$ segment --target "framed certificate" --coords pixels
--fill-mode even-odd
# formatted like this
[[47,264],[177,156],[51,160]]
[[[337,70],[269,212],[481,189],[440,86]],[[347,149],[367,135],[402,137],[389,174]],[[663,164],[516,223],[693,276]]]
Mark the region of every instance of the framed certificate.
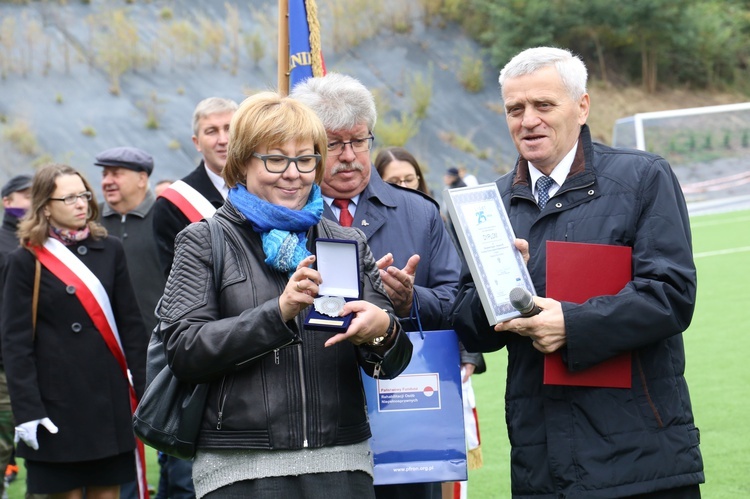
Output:
[[445,197],[448,210],[490,326],[522,315],[510,304],[509,293],[514,287],[522,287],[536,294],[529,274],[521,254],[514,246],[515,235],[495,182],[476,186],[447,190]]

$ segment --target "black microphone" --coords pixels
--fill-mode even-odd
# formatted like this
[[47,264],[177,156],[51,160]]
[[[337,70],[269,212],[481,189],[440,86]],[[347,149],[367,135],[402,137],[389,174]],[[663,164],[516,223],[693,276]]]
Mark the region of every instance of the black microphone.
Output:
[[522,287],[515,287],[510,291],[509,296],[510,302],[513,307],[521,313],[522,317],[530,317],[538,314],[542,311],[535,303],[530,292]]

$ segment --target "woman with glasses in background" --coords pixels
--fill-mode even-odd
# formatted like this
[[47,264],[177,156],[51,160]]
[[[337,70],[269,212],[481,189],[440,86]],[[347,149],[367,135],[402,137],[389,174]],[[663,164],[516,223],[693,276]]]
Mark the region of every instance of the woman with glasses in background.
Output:
[[389,183],[395,184],[417,190],[429,195],[430,193],[420,167],[415,157],[405,149],[400,147],[390,147],[380,151],[375,160],[375,167],[382,179]]
[[55,498],[116,499],[121,485],[136,480],[136,443],[132,429],[132,408],[144,389],[147,335],[132,288],[121,243],[97,223],[98,207],[89,184],[78,171],[67,165],[53,164],[41,167],[33,177],[31,207],[19,226],[20,247],[10,254],[7,261],[1,313],[2,353],[16,426],[17,455],[25,459],[28,494],[50,494]]
[[[394,316],[373,257],[362,233],[322,218],[324,204],[319,185],[328,148],[326,132],[317,116],[301,102],[265,91],[244,100],[231,121],[227,164],[222,173],[230,190],[226,203],[213,215],[226,239],[219,287],[215,283],[210,231],[207,222],[195,222],[177,236],[174,262],[158,312],[170,369],[184,382],[210,384],[193,466],[193,479],[197,498],[287,497],[333,499],[374,498],[372,456],[368,442],[370,431],[360,377],[360,367],[368,374],[390,379],[402,372],[411,358],[411,344]],[[358,248],[360,298],[343,306],[342,315],[355,314],[348,329],[339,333],[306,328],[303,322],[322,282],[311,251],[316,238],[357,240]],[[369,138],[349,143],[352,148],[368,147]]]

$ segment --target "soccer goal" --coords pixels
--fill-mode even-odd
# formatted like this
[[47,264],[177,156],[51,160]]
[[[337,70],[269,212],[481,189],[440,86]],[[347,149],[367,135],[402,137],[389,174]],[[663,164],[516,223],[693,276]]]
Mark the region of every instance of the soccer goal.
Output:
[[709,197],[713,193],[726,195],[750,193],[750,102],[742,103],[636,114],[616,121],[613,134],[613,146],[640,149],[658,154],[668,160],[677,174],[686,195]]

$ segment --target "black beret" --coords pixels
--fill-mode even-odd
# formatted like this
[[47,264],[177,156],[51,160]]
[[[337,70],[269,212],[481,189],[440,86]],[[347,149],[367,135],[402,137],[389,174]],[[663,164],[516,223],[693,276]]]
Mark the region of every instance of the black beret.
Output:
[[94,165],[104,167],[121,167],[136,171],[144,171],[150,176],[154,167],[154,162],[152,156],[143,150],[133,147],[117,147],[103,151],[96,156]]
[[30,175],[23,174],[12,177],[2,188],[1,194],[3,198],[4,198],[15,192],[22,191],[31,187],[32,185],[32,176]]
[[450,175],[455,176],[459,176],[459,172],[457,168],[453,167],[449,168],[448,167],[447,174]]

